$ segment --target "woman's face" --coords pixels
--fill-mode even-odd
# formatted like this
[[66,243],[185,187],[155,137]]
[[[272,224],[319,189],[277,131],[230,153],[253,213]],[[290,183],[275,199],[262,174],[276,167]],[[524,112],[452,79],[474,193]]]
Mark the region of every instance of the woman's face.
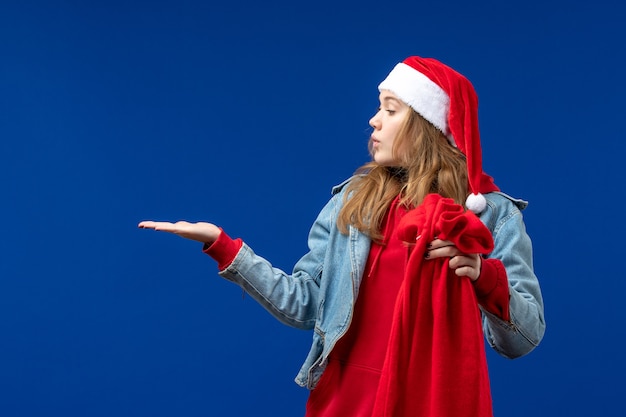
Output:
[[380,106],[377,113],[370,119],[369,123],[373,130],[369,143],[369,148],[375,161],[379,164],[385,166],[392,166],[397,165],[398,161],[393,154],[393,145],[397,135],[400,130],[409,111],[410,107],[400,100],[391,92],[384,90],[379,94]]

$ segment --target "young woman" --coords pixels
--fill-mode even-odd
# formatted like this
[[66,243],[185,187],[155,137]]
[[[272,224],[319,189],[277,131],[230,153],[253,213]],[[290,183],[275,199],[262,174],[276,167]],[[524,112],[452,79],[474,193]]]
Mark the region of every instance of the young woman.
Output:
[[299,260],[290,274],[274,268],[240,239],[233,239],[212,223],[201,223],[143,221],[138,227],[169,232],[204,243],[204,251],[218,262],[219,274],[242,287],[280,321],[294,327],[314,330],[312,347],[295,381],[312,390],[307,406],[307,416],[475,416],[492,414],[483,346],[483,332],[490,346],[505,357],[514,358],[527,354],[541,341],[545,328],[541,291],[532,266],[532,248],[520,212],[528,204],[501,193],[491,178],[482,171],[476,96],[472,85],[466,78],[437,60],[413,56],[398,64],[379,86],[380,108],[370,121],[373,131],[368,145],[373,159],[358,170],[355,176],[333,189],[333,196],[322,210],[309,232],[309,252]]

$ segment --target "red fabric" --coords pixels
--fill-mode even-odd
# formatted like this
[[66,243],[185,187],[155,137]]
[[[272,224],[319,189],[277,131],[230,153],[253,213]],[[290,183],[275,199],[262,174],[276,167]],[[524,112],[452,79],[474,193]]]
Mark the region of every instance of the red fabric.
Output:
[[476,295],[470,280],[457,277],[449,267],[447,258],[424,260],[425,247],[435,236],[452,242],[464,253],[489,253],[493,248],[493,240],[490,232],[475,215],[448,199],[431,193],[419,207],[406,214],[400,223],[398,231],[400,238],[413,246],[406,269],[406,275],[397,298],[388,348],[374,407],[373,417],[489,417],[493,416],[483,333]]
[[474,282],[474,289],[478,299],[478,303],[487,311],[495,315],[505,321],[510,322],[509,303],[510,300],[507,273],[503,264],[499,259],[482,259],[482,264],[481,273],[479,279]]
[[232,262],[243,245],[241,238],[233,239],[220,229],[221,232],[217,239],[210,245],[204,243],[203,252],[211,257],[218,262],[218,268],[220,271],[226,269]]

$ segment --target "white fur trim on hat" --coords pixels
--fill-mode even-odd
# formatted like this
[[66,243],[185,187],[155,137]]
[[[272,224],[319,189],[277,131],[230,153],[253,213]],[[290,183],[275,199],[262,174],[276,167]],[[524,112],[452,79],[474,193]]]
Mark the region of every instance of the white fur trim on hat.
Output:
[[466,200],[466,207],[471,211],[476,214],[483,212],[486,208],[487,202],[485,198],[482,194],[475,194],[471,193]]
[[443,132],[446,136],[451,137],[448,125],[448,113],[450,106],[450,99],[447,93],[438,85],[420,72],[406,64],[402,63],[398,63],[385,79],[379,85],[379,90],[387,90],[391,92],[421,115],[423,117]]

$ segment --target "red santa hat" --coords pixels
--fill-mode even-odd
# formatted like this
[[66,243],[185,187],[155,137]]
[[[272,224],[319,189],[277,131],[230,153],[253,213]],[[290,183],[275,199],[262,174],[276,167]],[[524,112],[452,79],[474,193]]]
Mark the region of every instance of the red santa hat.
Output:
[[493,179],[483,172],[478,120],[478,101],[476,93],[470,81],[453,69],[434,59],[412,56],[397,64],[384,81],[380,83],[379,90],[386,90],[390,91],[445,134],[449,141],[459,149],[466,157],[470,194],[466,201],[466,207],[476,213],[482,212],[487,205],[483,193],[497,191],[498,187],[493,183]]

